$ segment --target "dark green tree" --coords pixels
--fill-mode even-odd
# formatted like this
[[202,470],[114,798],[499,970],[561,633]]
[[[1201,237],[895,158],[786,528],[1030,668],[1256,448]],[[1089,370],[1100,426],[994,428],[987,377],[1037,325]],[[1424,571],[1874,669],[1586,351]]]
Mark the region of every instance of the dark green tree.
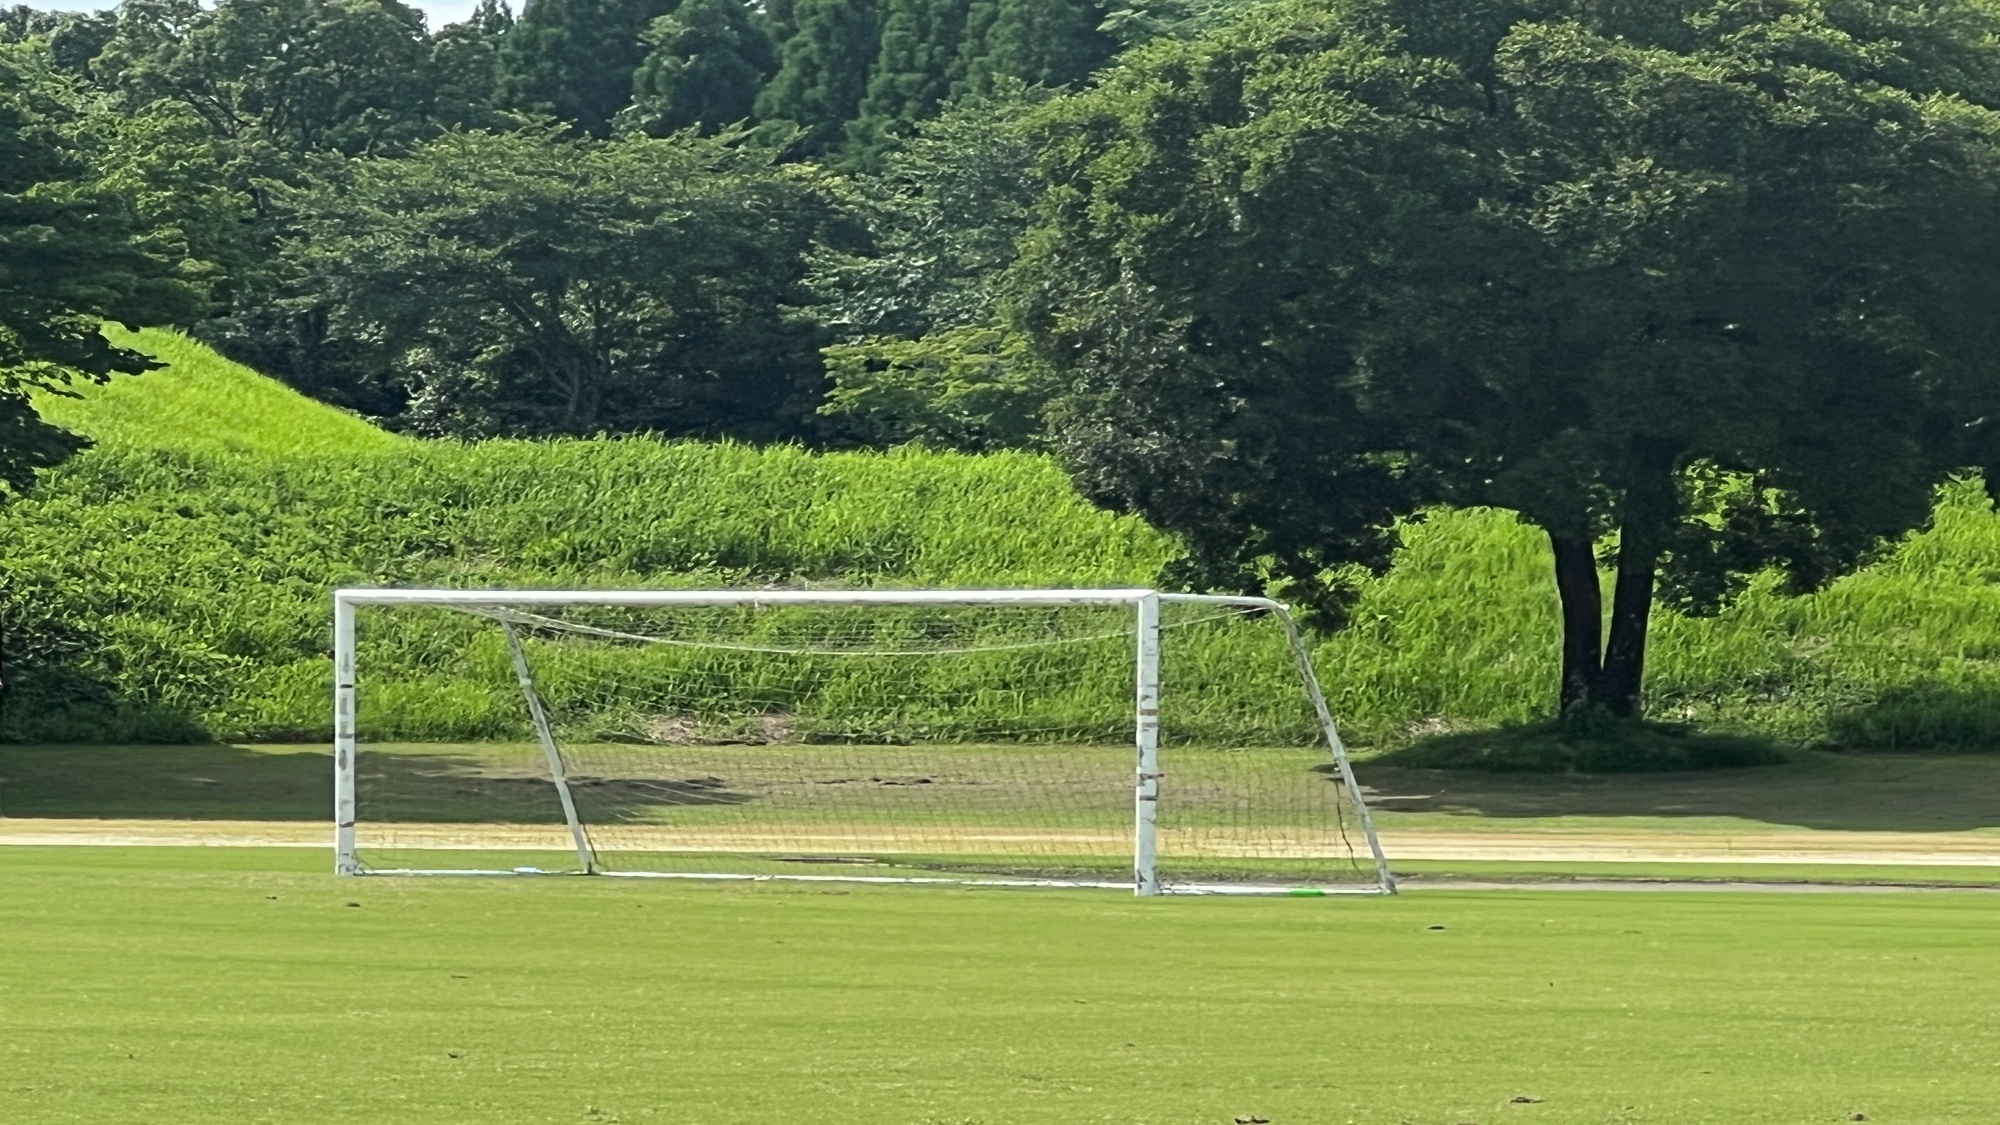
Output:
[[828,151],[842,139],[847,123],[855,118],[866,90],[871,67],[880,49],[877,13],[872,0],[797,0],[792,10],[793,32],[779,47],[779,71],[757,99],[755,110],[760,120],[800,130],[796,148],[807,155]]
[[29,486],[35,470],[55,463],[81,447],[81,440],[40,420],[29,398],[30,391],[62,392],[76,380],[102,380],[115,372],[139,373],[157,365],[144,356],[111,345],[99,331],[106,319],[134,325],[185,322],[196,313],[196,292],[179,278],[180,256],[172,238],[155,237],[138,218],[129,200],[102,183],[90,162],[89,136],[79,119],[78,95],[38,45],[0,45],[0,495]]
[[430,39],[430,63],[436,82],[433,113],[440,127],[503,128],[516,124],[501,109],[500,43],[512,28],[513,18],[501,0],[482,0],[469,19],[440,28]]
[[965,58],[955,94],[983,94],[992,90],[996,81],[1011,79],[1033,85],[1057,87],[1079,84],[1108,62],[1119,44],[1099,29],[1106,16],[1102,9],[1087,0],[985,0],[976,6],[969,21],[967,38],[960,51]]
[[680,0],[529,0],[500,44],[502,97],[506,107],[524,113],[552,116],[599,138],[610,135],[614,116],[632,99],[634,74],[650,50],[640,37],[655,19],[673,13]]
[[818,328],[787,310],[806,301],[802,283],[812,246],[840,220],[820,172],[772,166],[768,153],[742,146],[739,136],[567,140],[553,127],[508,134],[448,133],[404,158],[352,162],[337,179],[294,198],[300,229],[284,248],[298,306],[325,311],[328,336],[357,348],[412,396],[403,424],[420,431],[464,435],[634,432],[771,439],[803,433],[822,391]]
[[[1775,566],[1796,590],[1821,585],[1928,518],[1934,488],[1951,473],[1978,466],[2000,484],[2000,176],[2000,23],[1974,4],[1668,0],[1636,6],[1581,0],[1301,0],[1264,10],[1205,40],[1152,46],[1093,91],[1051,108],[1044,136],[1049,190],[1018,277],[1020,314],[1046,360],[1075,382],[1059,438],[1081,485],[1102,502],[1140,511],[1186,543],[1188,581],[1279,589],[1338,618],[1355,568],[1387,565],[1394,522],[1439,502],[1510,508],[1549,534],[1563,614],[1562,711],[1637,712],[1654,590],[1694,611],[1717,608],[1754,573]],[[1594,544],[1612,541],[1616,575],[1607,640]]]
[[1050,372],[999,314],[999,282],[1015,260],[1041,187],[1027,122],[1052,93],[1013,83],[993,96],[948,106],[942,116],[916,124],[914,136],[888,153],[884,173],[858,177],[872,239],[865,253],[823,255],[814,281],[826,298],[816,311],[840,339],[825,351],[833,387],[821,413],[833,420],[839,437],[877,446],[919,440],[933,445],[974,450],[1037,444],[1041,436],[1043,411],[1056,389]]
[[286,217],[271,202],[270,184],[301,182],[307,166],[326,157],[403,151],[449,123],[463,123],[463,103],[440,112],[436,52],[418,12],[394,0],[226,0],[210,10],[190,0],[131,0],[118,11],[118,33],[90,65],[95,79],[115,92],[131,124],[118,130],[127,178],[160,186],[139,195],[188,235],[196,255],[214,264],[214,315],[198,327],[199,334],[234,357],[254,363],[309,391],[361,409],[393,409],[398,404],[356,393],[371,373],[324,344],[315,314],[280,309],[274,301],[271,259]]
[[60,24],[60,14],[22,5],[16,5],[0,9],[0,43],[12,43],[23,42],[31,38],[45,36]]
[[422,14],[396,0],[229,0],[209,10],[192,0],[132,0],[119,10],[119,30],[91,66],[99,80],[122,92],[133,110],[165,99],[182,103],[200,115],[218,135],[249,149],[268,149],[281,161],[322,150],[354,155],[391,151],[420,139],[434,128],[430,115],[436,87]]
[[877,54],[856,119],[848,128],[848,145],[864,164],[872,163],[894,140],[908,135],[915,123],[931,117],[948,98],[958,74],[969,0],[888,0]]
[[775,48],[744,0],[687,0],[673,15],[657,18],[642,37],[650,52],[633,76],[631,102],[616,118],[620,129],[657,136],[692,127],[710,134],[750,118],[758,93],[776,70]]
[[58,69],[72,75],[87,78],[90,73],[89,64],[116,31],[116,15],[114,11],[84,12],[51,12],[19,5],[0,10],[0,42],[21,42],[35,37],[46,42],[49,60]]

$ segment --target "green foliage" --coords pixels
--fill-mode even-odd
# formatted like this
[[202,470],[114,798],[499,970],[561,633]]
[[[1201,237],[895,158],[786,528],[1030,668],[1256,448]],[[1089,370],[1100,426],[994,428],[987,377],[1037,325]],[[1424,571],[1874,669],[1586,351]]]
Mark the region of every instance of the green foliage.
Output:
[[887,0],[884,10],[879,53],[874,62],[857,120],[849,124],[849,142],[866,158],[876,157],[917,122],[932,116],[950,95],[955,84],[963,81],[963,41],[969,0]]
[[1620,773],[1669,772],[1769,765],[1785,761],[1783,753],[1767,739],[1742,735],[1703,733],[1684,725],[1645,722],[1614,716],[1599,710],[1585,710],[1553,720],[1525,725],[1508,724],[1492,730],[1430,736],[1383,759],[1397,766],[1527,773]]
[[[89,390],[66,421],[104,442],[0,518],[0,612],[7,620],[11,687],[0,729],[10,739],[184,739],[196,733],[312,738],[323,731],[327,592],[341,584],[541,585],[702,585],[799,581],[955,585],[1117,584],[1158,569],[1166,544],[1136,521],[1116,519],[1068,496],[1059,471],[1039,458],[930,454],[841,454],[655,441],[428,443],[391,438],[214,359],[197,346],[149,335],[143,344],[172,346],[178,361],[158,383],[161,410],[140,409],[154,386],[142,380]],[[519,716],[491,701],[463,718],[483,736]],[[228,415],[269,454],[245,456],[237,438],[215,433],[214,419]],[[394,659],[418,667],[440,656],[415,637]],[[281,453],[287,432],[311,428],[324,436]]]
[[536,0],[525,5],[512,27],[499,42],[502,67],[501,96],[510,108],[532,114],[550,115],[598,137],[609,136],[614,116],[632,99],[634,75],[649,51],[640,36],[654,21],[675,11],[679,0]]
[[337,409],[299,395],[266,376],[219,357],[203,345],[171,331],[155,329],[134,333],[111,327],[104,330],[110,340],[166,365],[142,378],[115,375],[102,384],[79,387],[71,395],[35,394],[33,403],[44,419],[116,449],[169,451],[192,456],[229,455],[256,458],[339,458],[400,448],[409,442]]
[[298,229],[283,248],[295,308],[324,311],[326,336],[390,375],[412,398],[404,424],[426,432],[458,435],[631,432],[770,438],[795,435],[810,418],[822,381],[816,329],[787,312],[802,301],[807,251],[839,228],[840,216],[825,179],[808,169],[779,168],[736,136],[574,141],[549,127],[506,134],[452,133],[421,146],[407,158],[354,162],[312,190],[288,197]]
[[118,90],[135,111],[164,100],[182,104],[260,163],[278,167],[316,150],[360,154],[396,150],[431,131],[430,111],[436,91],[422,14],[396,0],[230,0],[209,10],[192,0],[136,0],[119,8],[118,32],[90,65],[100,81]]
[[514,26],[513,16],[502,0],[481,0],[469,20],[440,28],[430,38],[430,63],[437,89],[432,115],[444,127],[481,128],[504,128],[516,123],[503,111],[501,43]]
[[1115,42],[1096,28],[1103,15],[1092,3],[1068,0],[888,0],[880,33],[880,50],[868,75],[866,92],[854,120],[849,122],[842,159],[851,166],[879,171],[884,159],[952,101],[1021,100],[1023,89],[1045,92],[1079,83],[1110,60]]
[[0,498],[29,484],[35,471],[74,453],[80,443],[40,419],[30,404],[29,393],[61,388],[73,380],[102,381],[115,372],[142,372],[154,365],[139,353],[115,346],[97,331],[107,317],[135,323],[186,320],[196,311],[196,292],[179,276],[183,259],[170,232],[147,229],[130,194],[102,177],[83,105],[84,97],[68,77],[52,71],[35,44],[0,44]]
[[845,421],[843,432],[867,444],[881,446],[917,441],[940,448],[980,451],[1032,445],[1044,430],[1043,407],[1054,394],[1048,369],[1029,354],[1024,340],[996,326],[952,328],[914,340],[879,338],[826,348],[828,374],[834,383],[819,413]]
[[617,114],[619,129],[642,132],[656,137],[691,127],[710,134],[750,118],[757,94],[777,66],[774,48],[751,8],[741,0],[687,0],[671,15],[657,18],[641,37],[650,51],[633,76],[630,104]]
[[[1509,508],[1549,532],[1565,571],[1565,703],[1636,707],[1656,567],[1688,606],[1713,606],[1770,566],[1812,589],[1926,519],[1935,487],[1952,473],[1988,463],[2000,357],[1989,310],[2000,297],[2000,59],[1994,17],[1969,3],[1917,10],[1866,2],[1833,7],[1483,3],[1441,12],[1425,0],[1362,5],[1304,0],[1264,9],[1211,37],[1149,48],[1090,92],[1051,107],[1043,135],[1049,192],[1019,280],[1021,323],[1079,392],[1066,406],[1061,446],[1089,495],[1146,517],[1189,543],[1188,579],[1223,586],[1282,587],[1336,619],[1360,591],[1352,576],[1390,563],[1396,519],[1440,502]],[[1591,546],[1615,528],[1620,575],[1606,644]],[[1714,509],[1700,487],[1708,470],[1747,482],[1739,501]]]
[[817,314],[835,330],[854,337],[888,335],[915,337],[936,330],[988,325],[999,319],[996,280],[1016,258],[1018,241],[1029,227],[1041,185],[1034,171],[1036,153],[1026,126],[1036,109],[1053,95],[1012,83],[988,96],[953,103],[936,119],[921,123],[912,137],[888,155],[879,173],[857,177],[872,241],[865,254],[823,253],[812,282],[825,296]]
[[832,387],[820,413],[839,421],[839,437],[882,446],[915,439],[949,448],[977,450],[1037,445],[1046,428],[1045,408],[1059,389],[1051,370],[1001,316],[993,283],[1015,259],[1018,240],[1027,228],[1038,189],[1025,122],[1051,95],[1010,83],[995,95],[954,104],[889,155],[881,175],[862,177],[863,204],[874,238],[867,254],[822,254],[813,283],[826,297],[818,315],[850,339],[825,351]]
[[966,72],[954,92],[977,95],[993,91],[996,83],[1011,80],[1034,86],[1056,88],[1080,83],[1108,61],[1116,47],[1114,39],[1097,30],[1105,15],[1097,5],[1086,0],[975,0],[967,20]]
[[116,32],[116,13],[110,10],[94,12],[50,11],[18,5],[0,10],[0,43],[40,39],[46,44],[51,64],[72,77],[88,77],[92,60]]
[[846,122],[856,116],[867,86],[870,67],[880,51],[878,17],[871,0],[796,0],[791,13],[795,30],[779,47],[779,71],[757,99],[755,109],[760,120],[798,129],[797,150],[808,155],[827,151],[841,139]]

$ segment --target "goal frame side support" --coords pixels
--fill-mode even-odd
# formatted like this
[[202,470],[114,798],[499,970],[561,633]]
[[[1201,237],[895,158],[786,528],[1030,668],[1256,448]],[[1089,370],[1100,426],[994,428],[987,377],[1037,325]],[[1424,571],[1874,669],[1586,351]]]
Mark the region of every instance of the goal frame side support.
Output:
[[1397,892],[1396,882],[1378,838],[1367,803],[1362,796],[1345,747],[1319,681],[1302,634],[1288,609],[1280,606],[1276,611],[1303,683],[1313,707],[1337,770],[1358,814],[1382,890],[1390,895]]
[[568,781],[566,767],[550,721],[545,703],[539,692],[516,625],[502,619],[501,624],[511,660],[554,787],[583,873],[598,874],[599,867],[593,846],[580,819]]

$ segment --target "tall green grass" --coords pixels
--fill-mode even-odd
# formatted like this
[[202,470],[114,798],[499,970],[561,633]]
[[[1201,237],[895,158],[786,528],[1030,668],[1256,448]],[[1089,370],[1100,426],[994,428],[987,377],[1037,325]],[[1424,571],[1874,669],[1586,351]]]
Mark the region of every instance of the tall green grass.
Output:
[[274,380],[221,357],[203,345],[171,330],[149,329],[133,334],[113,325],[104,330],[114,343],[142,351],[167,364],[165,368],[140,376],[115,375],[107,384],[78,386],[74,397],[45,393],[35,395],[35,406],[45,419],[112,447],[263,456],[343,456],[362,450],[383,450],[405,441],[336,408],[305,398]]
[[[0,737],[19,740],[159,740],[323,737],[328,728],[328,594],[336,585],[581,586],[786,584],[992,586],[1151,584],[1174,547],[1143,523],[1091,509],[1047,460],[1022,454],[836,453],[643,439],[462,444],[401,439],[296,394],[176,336],[147,332],[136,340],[174,365],[47,405],[50,416],[100,443],[46,478],[34,496],[0,511],[0,602],[8,628],[9,683]],[[1933,528],[1908,539],[1877,565],[1809,598],[1784,598],[1763,584],[1718,619],[1657,615],[1649,687],[1654,714],[1809,741],[1868,747],[2000,746],[2000,520],[1970,484],[1946,490]],[[1359,742],[1395,743],[1421,733],[1545,715],[1558,653],[1555,598],[1543,536],[1501,512],[1453,510],[1410,524],[1394,571],[1368,587],[1352,628],[1316,641],[1316,658],[1336,710]],[[378,658],[380,674],[424,681],[436,708],[422,726],[435,737],[480,737],[520,721],[469,650],[415,628]],[[1275,662],[1265,684],[1232,689],[1292,717],[1290,670]]]

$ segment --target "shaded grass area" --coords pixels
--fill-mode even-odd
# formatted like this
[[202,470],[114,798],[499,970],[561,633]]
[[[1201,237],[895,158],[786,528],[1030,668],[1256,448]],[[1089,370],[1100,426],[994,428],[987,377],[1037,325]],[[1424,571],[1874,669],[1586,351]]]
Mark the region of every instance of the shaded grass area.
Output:
[[[1558,828],[1718,832],[1781,828],[1925,832],[2000,829],[2000,761],[1984,756],[1906,753],[1873,755],[1794,751],[1785,764],[1711,773],[1537,776],[1408,768],[1391,756],[1358,760],[1355,770],[1384,827],[1532,832]],[[328,820],[332,766],[324,748],[289,745],[0,745],[0,817]],[[465,782],[495,771],[515,774],[526,747],[514,744],[463,744],[375,750],[368,758],[379,816],[419,822],[486,821],[509,811],[526,823],[557,823],[561,817],[542,782],[535,801],[498,804]]]
[[2000,762],[1989,757],[1931,753],[1857,754],[1797,750],[1781,765],[1698,773],[1582,775],[1529,775],[1406,768],[1387,756],[1357,763],[1357,772],[1383,824],[1415,828],[1475,827],[1482,831],[1544,831],[1552,829],[1661,829],[1682,832],[1728,832],[1752,827],[1913,832],[2000,829]]
[[1503,725],[1493,729],[1428,736],[1389,755],[1386,760],[1410,767],[1513,773],[1616,773],[1681,772],[1777,764],[1785,759],[1784,750],[1769,739],[1753,735],[1703,732],[1689,725],[1618,719],[1597,712],[1534,723]]
[[1440,894],[1391,900],[1137,901],[1117,893],[658,885],[599,880],[337,882],[317,873],[317,858],[275,851],[0,849],[0,922],[10,941],[0,968],[0,1070],[9,1118],[40,1122],[611,1122],[1229,1122],[1649,1122],[1795,1125],[1815,1121],[1981,1122],[2000,1099],[2000,982],[1988,970],[2000,902],[1987,895],[1847,896]]
[[1527,885],[1611,881],[1625,883],[1747,883],[1808,886],[1953,887],[2000,887],[2000,866],[1940,865],[1729,863],[1401,860],[1395,864],[1401,888],[1407,890],[1462,881],[1516,883]]

